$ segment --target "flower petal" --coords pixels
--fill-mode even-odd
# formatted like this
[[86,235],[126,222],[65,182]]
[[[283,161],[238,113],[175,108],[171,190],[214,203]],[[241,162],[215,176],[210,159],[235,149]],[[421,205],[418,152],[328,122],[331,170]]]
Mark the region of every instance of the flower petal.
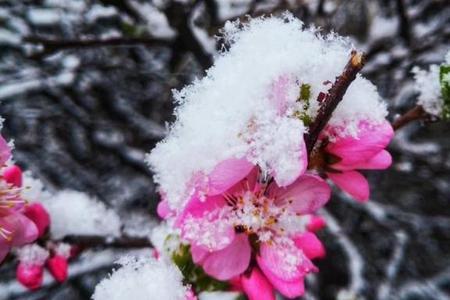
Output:
[[310,232],[306,232],[301,235],[297,236],[294,240],[297,247],[302,250],[305,255],[310,259],[321,258],[325,257],[326,254],[325,249],[323,245],[316,235]]
[[326,226],[326,222],[325,221],[322,217],[314,215],[312,215],[310,220],[307,226],[307,230],[310,231],[315,232],[322,229]]
[[269,277],[268,275],[268,279],[277,291],[287,298],[291,299],[299,297],[303,295],[305,290],[304,283],[304,278],[302,278],[292,281],[283,281],[276,277]]
[[243,290],[247,296],[249,300],[275,300],[275,297],[272,285],[270,283],[257,267],[254,267],[249,275],[245,274],[241,275],[241,283]]
[[8,144],[2,136],[0,136],[0,165],[4,165],[8,160],[11,156],[11,149]]
[[157,213],[159,217],[163,219],[167,219],[169,216],[173,214],[173,210],[169,207],[168,201],[165,199],[163,199],[158,203],[157,208]]
[[13,215],[15,226],[16,226],[12,242],[12,246],[20,246],[31,243],[37,239],[39,234],[38,228],[33,221],[21,214],[18,213]]
[[38,231],[39,237],[45,234],[50,224],[50,216],[47,211],[43,206],[43,205],[37,202],[35,202],[25,207],[24,214],[25,216],[34,222],[37,227]]
[[201,263],[205,272],[219,280],[228,280],[243,273],[248,267],[250,262],[251,248],[246,234],[238,234],[229,246],[219,251],[210,252],[208,256],[204,258],[203,262]]
[[366,178],[360,173],[356,171],[344,171],[341,173],[327,173],[328,176],[337,186],[357,200],[363,202],[368,200],[370,192],[368,183]]
[[386,169],[391,166],[392,162],[392,157],[388,151],[384,150],[383,150],[368,160],[362,163],[356,165],[356,169],[377,170],[381,170]]
[[387,146],[391,140],[394,134],[392,127],[389,122],[386,121],[379,125],[372,125],[366,122],[362,122],[359,127],[359,132],[357,137],[351,137],[339,138],[334,142],[327,144],[326,151],[341,158],[340,162],[333,164],[333,168],[340,169],[347,169],[353,166],[367,161],[377,154]]
[[241,180],[247,176],[254,167],[254,165],[245,159],[238,159],[232,158],[219,163],[209,175],[208,177],[209,181],[208,192],[206,193],[210,196],[221,194],[226,191]]
[[257,256],[257,260],[260,267],[266,275],[270,273],[284,281],[292,281],[300,278],[304,275],[298,270],[298,266],[302,263],[303,258],[302,254],[295,245],[271,243],[272,244],[262,243],[260,249],[259,255]]
[[196,264],[201,264],[204,259],[208,256],[209,252],[202,247],[199,247],[195,245],[191,245],[190,249],[193,261]]
[[200,218],[207,213],[212,211],[216,209],[219,209],[226,205],[225,199],[221,196],[215,196],[202,198],[196,195],[191,198],[188,202],[180,215],[178,217],[175,226],[179,227],[183,223],[185,218],[190,215],[196,218]]
[[331,190],[326,181],[317,176],[309,174],[305,174],[297,179],[297,180],[286,188],[276,187],[271,190],[271,196],[275,198],[276,204],[280,206],[287,204],[290,200],[289,208],[297,213],[303,214],[312,213],[324,205],[329,199],[331,194]]

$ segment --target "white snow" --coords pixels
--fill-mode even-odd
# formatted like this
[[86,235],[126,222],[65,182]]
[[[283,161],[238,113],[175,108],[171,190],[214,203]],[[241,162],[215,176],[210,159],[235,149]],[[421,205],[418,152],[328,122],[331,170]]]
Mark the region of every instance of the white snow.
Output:
[[428,70],[422,70],[415,66],[412,71],[414,75],[415,83],[415,89],[419,94],[417,103],[423,107],[426,112],[432,115],[436,116],[440,116],[442,112],[443,104],[443,100],[441,96],[441,89],[439,79],[439,65],[431,65]]
[[[311,105],[306,112],[313,118],[318,108],[317,96],[321,92],[326,92],[330,86],[323,82],[333,81],[342,71],[349,58],[352,47],[347,41],[335,35],[322,36],[314,29],[305,28],[301,22],[288,14],[281,18],[274,17],[253,19],[244,24],[227,22],[222,35],[232,45],[230,50],[219,55],[205,77],[174,93],[175,100],[179,105],[175,111],[176,121],[171,127],[169,135],[153,149],[147,159],[155,174],[155,180],[166,195],[172,208],[181,209],[191,192],[189,182],[195,174],[208,174],[216,164],[226,159],[244,157],[262,167],[265,172],[277,175],[286,181],[292,177],[299,166],[296,162],[301,153],[300,145],[305,129],[303,122],[292,114],[302,110],[302,105],[296,102],[301,84],[309,84],[311,88]],[[375,86],[359,75],[351,86],[329,123],[334,126],[344,126],[349,129],[341,135],[355,134],[359,120],[364,119],[374,122],[381,122],[387,114],[386,107],[381,101]],[[271,90],[275,82],[285,77],[289,79],[286,96],[286,109],[280,112],[271,97]]]
[[175,250],[179,249],[181,242],[180,237],[180,233],[171,225],[166,222],[162,222],[153,229],[150,239],[153,246],[163,258],[167,258],[171,259],[171,257]]
[[51,9],[47,8],[43,9],[39,8],[33,8],[28,11],[27,15],[30,22],[34,24],[35,25],[51,25],[55,23],[60,22],[59,21],[61,17],[60,12],[58,9]]
[[19,261],[26,264],[41,265],[43,265],[49,256],[49,251],[42,247],[37,244],[31,244],[18,248],[16,251]]
[[105,204],[91,197],[84,193],[68,190],[64,190],[56,193],[44,201],[41,200],[51,216],[51,224],[50,231],[53,238],[61,238],[67,235],[91,235],[114,236],[119,236],[120,232],[121,222],[119,217],[113,209],[108,209]]
[[31,172],[24,172],[24,187],[23,194],[25,199],[31,202],[38,202],[42,203],[48,212],[51,219],[50,233],[53,239],[58,239],[68,235],[86,235],[117,236],[121,235],[121,220],[115,211],[105,206],[105,204],[81,192],[69,190],[64,190],[53,193],[45,190],[41,181],[32,177]]
[[150,258],[139,258],[127,257],[118,262],[123,266],[115,271],[107,278],[103,280],[97,285],[92,300],[122,300],[126,299],[141,300],[155,299],[166,300],[180,300],[184,299],[187,291],[186,287],[182,285],[182,275],[176,266],[167,264],[166,262],[160,261]]

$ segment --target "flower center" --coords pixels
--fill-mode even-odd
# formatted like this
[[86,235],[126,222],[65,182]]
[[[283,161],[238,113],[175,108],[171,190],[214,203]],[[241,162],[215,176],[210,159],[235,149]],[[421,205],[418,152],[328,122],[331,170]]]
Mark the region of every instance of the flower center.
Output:
[[26,202],[25,200],[21,198],[21,188],[15,187],[5,182],[3,182],[0,186],[0,210],[3,209],[12,209],[16,207],[22,207]]
[[286,201],[281,205],[277,205],[276,200],[268,197],[259,193],[254,193],[250,191],[246,191],[238,196],[226,198],[231,207],[231,212],[228,216],[237,232],[244,232],[248,234],[256,234],[260,242],[266,242],[273,239],[276,236],[286,236],[304,231],[308,218],[304,216],[295,213],[289,209],[292,201]]

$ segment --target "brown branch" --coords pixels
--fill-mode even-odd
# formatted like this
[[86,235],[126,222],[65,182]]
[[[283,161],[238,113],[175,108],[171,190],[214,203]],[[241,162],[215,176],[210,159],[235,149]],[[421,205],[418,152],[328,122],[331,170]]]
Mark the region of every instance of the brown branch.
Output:
[[392,128],[393,127],[395,131],[403,127],[411,122],[419,120],[425,120],[430,119],[431,116],[425,111],[421,105],[417,105],[411,109],[401,116],[396,119],[392,124]]
[[120,237],[111,239],[107,237],[99,236],[93,236],[87,235],[85,236],[71,235],[63,238],[62,242],[68,243],[78,247],[81,250],[91,248],[99,247],[120,248],[137,248],[152,247],[151,242],[147,238],[133,237],[124,235]]
[[348,88],[364,65],[365,61],[365,55],[356,51],[352,51],[350,60],[345,67],[343,73],[337,77],[335,81],[323,99],[316,117],[314,121],[310,126],[307,134],[305,134],[305,141],[308,153],[309,155],[312,152],[321,132],[328,122],[337,106],[341,101]]

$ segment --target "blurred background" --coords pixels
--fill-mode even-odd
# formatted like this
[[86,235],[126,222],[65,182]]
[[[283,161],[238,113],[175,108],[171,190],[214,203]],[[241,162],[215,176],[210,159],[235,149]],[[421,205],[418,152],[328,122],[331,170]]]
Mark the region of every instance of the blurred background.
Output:
[[[367,52],[368,62],[362,73],[379,87],[379,91],[388,103],[392,118],[414,106],[416,100],[411,69],[416,65],[422,67],[441,62],[450,47],[450,2],[446,0],[150,0],[45,0],[38,1],[3,0],[0,5],[0,115],[5,119],[2,134],[8,139],[14,139],[14,158],[21,167],[31,171],[51,189],[73,189],[89,193],[116,210],[125,219],[154,217],[158,199],[151,173],[144,160],[146,154],[165,135],[167,122],[173,121],[171,92],[202,76],[211,65],[215,54],[226,47],[217,36],[226,21],[240,18],[244,23],[247,15],[280,14],[288,10],[306,24],[320,26],[324,32],[333,30],[353,40],[354,46]],[[450,299],[450,124],[435,123],[424,126],[412,124],[400,130],[390,147],[396,161],[388,172],[368,172],[372,185],[372,199],[367,205],[361,205],[336,192],[327,209],[331,221],[320,236],[324,241],[329,255],[317,264],[321,271],[307,280],[308,293],[302,299]],[[112,257],[77,268],[63,286],[48,281],[40,291],[32,293],[10,287],[14,280],[14,265],[4,265],[0,274],[0,299],[89,299],[97,282],[113,268]]]

